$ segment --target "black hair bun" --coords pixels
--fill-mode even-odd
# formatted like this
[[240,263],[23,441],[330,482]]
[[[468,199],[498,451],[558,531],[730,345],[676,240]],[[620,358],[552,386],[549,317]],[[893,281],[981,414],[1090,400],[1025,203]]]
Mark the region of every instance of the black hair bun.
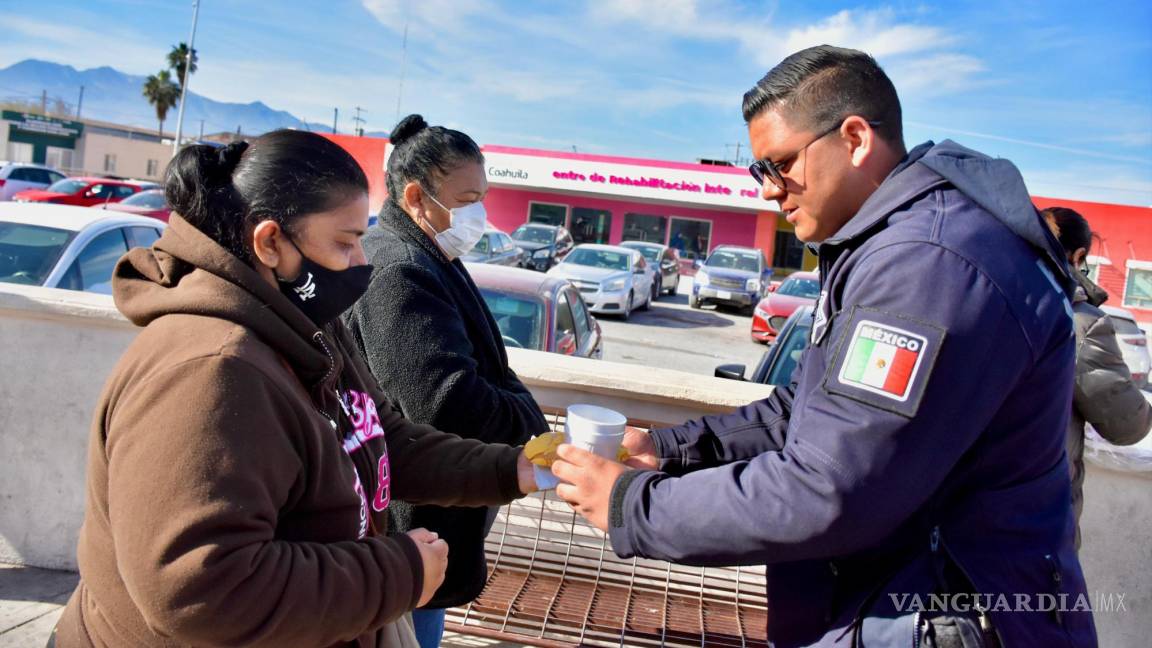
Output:
[[410,114],[401,120],[393,129],[389,136],[390,141],[393,146],[399,146],[414,136],[421,131],[427,129],[429,125],[420,114]]
[[247,149],[249,145],[246,141],[239,141],[228,144],[218,150],[218,164],[221,171],[231,175],[238,165],[243,154]]

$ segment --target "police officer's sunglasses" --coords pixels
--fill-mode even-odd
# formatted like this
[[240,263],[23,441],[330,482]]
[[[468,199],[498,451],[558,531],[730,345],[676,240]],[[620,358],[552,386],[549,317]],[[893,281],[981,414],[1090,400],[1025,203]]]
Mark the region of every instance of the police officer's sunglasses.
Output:
[[[840,129],[843,123],[842,119],[833,126],[811,140],[805,145],[779,162],[774,162],[766,158],[754,161],[748,168],[750,174],[762,187],[766,179],[780,190],[786,190],[785,181],[782,175],[782,170],[790,165],[800,154],[817,141]],[[882,125],[883,121],[868,121],[869,126],[876,127]]]

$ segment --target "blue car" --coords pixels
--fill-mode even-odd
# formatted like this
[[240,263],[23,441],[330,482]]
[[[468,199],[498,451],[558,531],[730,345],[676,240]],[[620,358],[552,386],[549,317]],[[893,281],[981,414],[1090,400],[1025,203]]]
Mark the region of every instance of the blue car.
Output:
[[749,315],[764,296],[772,274],[772,270],[760,249],[734,246],[718,246],[710,254],[695,276],[689,301],[690,308],[698,309],[707,304],[712,304],[739,307]]

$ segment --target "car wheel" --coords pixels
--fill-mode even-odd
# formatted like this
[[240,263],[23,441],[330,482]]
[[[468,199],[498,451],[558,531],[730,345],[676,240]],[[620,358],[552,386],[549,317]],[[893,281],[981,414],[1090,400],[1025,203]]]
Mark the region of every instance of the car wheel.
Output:
[[741,308],[740,311],[741,314],[747,316],[752,316],[754,313],[755,305],[749,305]]
[[689,296],[689,304],[690,308],[695,309],[700,309],[701,305],[700,300],[694,296]]
[[677,275],[675,280],[671,282],[671,285],[667,293],[671,296],[676,296],[678,293],[678,286],[680,277]]
[[621,317],[622,321],[627,321],[630,317],[631,312],[633,308],[634,294],[630,292]]
[[652,300],[658,300],[663,293],[663,277],[658,277],[654,284],[652,293],[653,295]]

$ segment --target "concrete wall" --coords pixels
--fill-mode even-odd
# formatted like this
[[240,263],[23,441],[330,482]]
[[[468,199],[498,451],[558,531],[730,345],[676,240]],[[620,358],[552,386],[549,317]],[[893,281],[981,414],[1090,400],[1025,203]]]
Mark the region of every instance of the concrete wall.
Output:
[[[108,296],[0,284],[0,562],[66,569],[75,569],[75,540],[83,517],[86,457],[90,419],[104,381],[136,330],[116,312]],[[1111,599],[1115,610],[1096,614],[1101,646],[1144,646],[1152,632],[1152,473],[1122,472],[1089,462],[1085,492],[1082,559],[1090,590]],[[677,372],[510,349],[511,364],[543,405],[561,407],[574,402],[602,404],[634,418],[657,422],[677,422],[706,413],[722,412],[768,394],[768,388]]]

